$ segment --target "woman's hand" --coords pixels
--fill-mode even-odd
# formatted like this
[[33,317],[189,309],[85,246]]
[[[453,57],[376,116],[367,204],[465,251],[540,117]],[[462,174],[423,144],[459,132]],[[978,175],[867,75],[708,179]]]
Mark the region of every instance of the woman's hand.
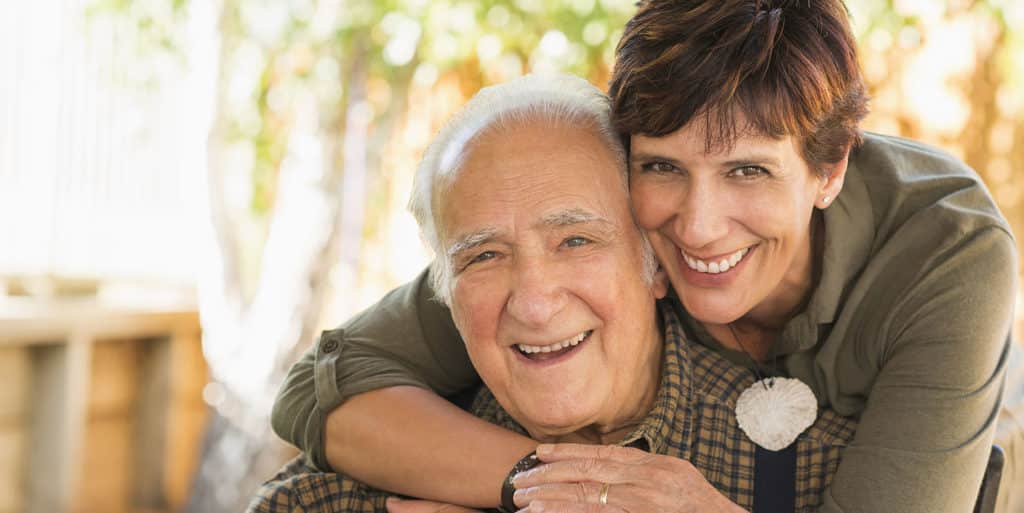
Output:
[[[641,513],[648,512],[744,512],[742,508],[730,501],[713,487],[692,464],[679,458],[648,453],[640,450],[626,447],[571,444],[544,444],[537,448],[538,457],[544,464],[517,476],[514,482],[516,488],[515,501],[518,507],[527,507],[530,513],[617,512]],[[604,485],[606,504],[599,503]]]
[[389,513],[482,513],[478,510],[472,509],[456,505],[424,500],[410,500],[400,499],[396,497],[389,497],[386,501],[386,508]]

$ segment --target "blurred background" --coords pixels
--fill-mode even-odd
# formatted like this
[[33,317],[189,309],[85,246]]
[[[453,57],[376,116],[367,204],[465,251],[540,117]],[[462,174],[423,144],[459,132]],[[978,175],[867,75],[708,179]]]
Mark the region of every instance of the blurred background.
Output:
[[[429,258],[405,205],[415,164],[437,127],[479,87],[541,69],[579,73],[604,89],[622,26],[635,10],[632,0],[37,0],[5,3],[0,18],[0,380],[0,512],[239,512],[259,482],[295,453],[269,431],[268,411],[282,374],[323,328],[334,326],[419,271]],[[1024,229],[1024,114],[1024,31],[1024,3],[1017,0],[848,0],[873,101],[866,128],[927,141],[950,151],[978,170],[1018,234]]]

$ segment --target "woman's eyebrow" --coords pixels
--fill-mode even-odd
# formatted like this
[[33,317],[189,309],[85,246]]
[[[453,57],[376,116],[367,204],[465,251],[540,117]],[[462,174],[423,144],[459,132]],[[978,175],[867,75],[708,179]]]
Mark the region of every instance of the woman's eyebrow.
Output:
[[634,152],[630,154],[629,160],[631,164],[640,161],[658,161],[665,162],[677,167],[681,167],[681,162],[674,158],[658,154],[641,152]]
[[750,155],[743,155],[730,158],[721,164],[724,166],[731,167],[738,167],[754,165],[768,165],[774,167],[782,167],[781,162],[776,156],[771,155],[748,154]]

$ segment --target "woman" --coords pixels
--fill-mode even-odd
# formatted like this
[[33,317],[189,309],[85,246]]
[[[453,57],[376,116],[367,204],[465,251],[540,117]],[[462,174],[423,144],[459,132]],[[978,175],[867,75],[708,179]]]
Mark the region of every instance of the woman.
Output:
[[[866,100],[845,7],[838,1],[644,1],[620,41],[610,92],[616,124],[630,144],[630,192],[638,224],[645,230],[671,283],[688,336],[740,364],[798,379],[810,387],[819,403],[861,421],[819,511],[968,511],[975,499],[998,412],[1016,284],[1014,244],[1008,228],[978,178],[960,162],[909,140],[861,134],[856,126],[866,112]],[[328,352],[324,342],[293,369],[278,399],[274,419],[277,432],[313,454],[321,466],[333,464],[372,484],[413,495],[476,506],[496,505],[502,476],[537,443],[474,422],[418,387],[428,386],[445,395],[465,389],[475,381],[444,311],[430,302],[421,277],[347,325],[339,352]],[[572,511],[577,506],[556,493],[560,483],[610,480],[623,466],[597,453],[544,444],[537,453],[559,472],[535,472],[515,485],[529,488],[533,509]],[[384,444],[396,455],[385,469],[359,456]],[[466,454],[486,449],[495,459],[466,465]],[[414,476],[426,461],[434,471],[428,476]]]
[[[794,464],[789,469],[765,467],[758,462],[756,448],[733,419],[739,393],[754,381],[754,373],[699,345],[687,344],[678,317],[670,304],[656,303],[668,289],[664,274],[657,274],[653,251],[633,221],[627,190],[625,153],[611,124],[608,98],[582,78],[560,75],[528,76],[480,90],[431,143],[417,172],[411,206],[424,237],[439,257],[432,266],[435,288],[450,310],[474,367],[483,381],[470,410],[475,416],[540,441],[623,445],[602,449],[643,472],[626,481],[582,484],[597,500],[629,510],[675,505],[698,491],[678,484],[687,477],[713,483],[700,498],[720,511],[741,511],[736,504],[761,509],[784,494],[756,485],[759,476],[787,474],[791,490],[787,511],[808,511],[818,503],[837,466],[842,448],[849,440],[857,423],[826,410],[793,448]],[[255,513],[335,511],[382,512],[388,494],[340,474],[311,472],[300,463],[293,463],[263,487],[249,509]]]

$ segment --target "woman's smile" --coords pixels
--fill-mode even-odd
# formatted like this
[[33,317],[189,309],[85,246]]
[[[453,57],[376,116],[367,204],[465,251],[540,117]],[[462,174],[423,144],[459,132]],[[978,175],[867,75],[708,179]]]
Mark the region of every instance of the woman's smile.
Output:
[[732,284],[745,267],[751,254],[758,246],[754,245],[723,255],[717,255],[712,258],[701,259],[690,255],[685,250],[679,249],[682,261],[679,267],[681,277],[689,284],[698,287],[722,287]]

